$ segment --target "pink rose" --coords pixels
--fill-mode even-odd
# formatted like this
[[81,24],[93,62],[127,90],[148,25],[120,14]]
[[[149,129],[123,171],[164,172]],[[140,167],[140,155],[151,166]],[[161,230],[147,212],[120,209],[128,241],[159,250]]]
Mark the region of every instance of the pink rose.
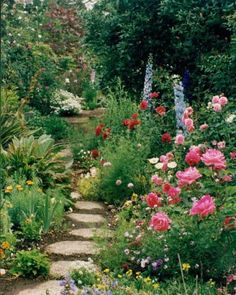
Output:
[[222,96],[221,98],[220,96],[219,102],[221,105],[222,106],[226,106],[224,105],[228,104],[228,99],[226,97]]
[[216,209],[214,199],[209,195],[204,195],[200,200],[194,203],[190,211],[190,215],[199,215],[202,217],[206,216],[215,212]]
[[176,177],[179,179],[178,184],[179,187],[183,187],[183,186],[192,184],[193,183],[198,179],[202,177],[202,176],[199,172],[195,167],[189,167],[183,171],[179,171],[176,173]]
[[202,131],[208,128],[209,127],[208,124],[204,123],[205,124],[200,125],[200,130],[202,130]]
[[226,168],[226,161],[224,155],[221,151],[214,149],[209,149],[202,155],[201,159],[203,163],[207,166],[211,166],[215,169],[218,170],[222,170]]
[[174,156],[172,152],[168,152],[167,154],[166,152],[166,156],[168,160],[173,160],[174,158]]
[[213,96],[212,101],[213,104],[218,103],[220,103],[220,97],[218,96]]
[[229,284],[234,281],[236,281],[236,274],[231,274],[227,276],[227,284]]
[[185,113],[189,116],[191,116],[193,113],[193,108],[191,107],[187,107],[184,112]]
[[167,215],[163,212],[158,212],[151,218],[150,225],[155,231],[167,231],[170,227],[171,221]]
[[214,104],[213,105],[213,109],[215,112],[219,112],[223,109],[222,108],[221,104],[217,103],[216,103]]
[[172,198],[179,196],[181,192],[181,189],[178,187],[173,187],[171,186],[168,191],[167,193],[169,197],[174,197]]
[[175,139],[175,144],[180,145],[184,144],[184,142],[185,138],[183,134],[178,134]]
[[158,186],[163,184],[163,179],[160,177],[156,175],[153,175],[151,179],[151,180],[154,184],[158,185]]
[[194,128],[193,120],[189,118],[188,118],[184,120],[184,123],[188,131],[191,132],[195,129]]
[[190,148],[190,151],[186,154],[185,159],[186,163],[191,166],[197,165],[201,160],[200,154],[194,149],[191,150]]
[[232,159],[236,159],[236,152],[231,152],[230,155],[231,160]]
[[223,177],[223,181],[226,182],[231,182],[232,180],[232,176],[228,175],[226,175]]
[[161,205],[161,200],[160,196],[159,196],[155,193],[152,192],[148,194],[146,198],[146,201],[149,207],[153,208],[154,207],[160,207]]

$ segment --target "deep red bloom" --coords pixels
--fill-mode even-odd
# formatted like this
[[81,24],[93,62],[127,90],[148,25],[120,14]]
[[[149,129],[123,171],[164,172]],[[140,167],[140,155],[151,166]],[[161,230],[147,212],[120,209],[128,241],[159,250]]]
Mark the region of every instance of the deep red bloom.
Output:
[[124,127],[125,126],[129,126],[131,120],[129,119],[124,119],[123,122]]
[[185,160],[187,163],[188,164],[191,166],[197,165],[201,160],[201,157],[198,152],[195,151],[197,150],[192,149],[194,150],[189,149],[191,150],[186,154],[185,159]]
[[224,220],[224,228],[227,229],[235,229],[236,227],[236,216],[229,216],[231,217],[226,217]]
[[132,114],[131,118],[133,119],[137,119],[139,115],[138,113],[133,113],[135,114]]
[[172,139],[170,134],[167,132],[163,134],[162,137],[162,142],[170,143]]
[[128,127],[128,129],[132,130],[132,128],[133,130],[135,126],[140,124],[142,122],[139,120],[130,120]]
[[158,98],[160,96],[160,92],[153,92],[149,94],[149,96],[151,99],[156,98]]
[[96,159],[97,158],[98,158],[100,154],[98,150],[97,149],[93,149],[92,151],[91,149],[91,156]]
[[140,109],[143,110],[147,110],[148,108],[148,101],[147,100],[143,100],[140,104]]
[[231,152],[230,155],[231,160],[232,159],[236,159],[236,152]]
[[95,132],[96,136],[99,136],[101,133],[104,126],[105,128],[105,125],[104,124],[100,124],[96,127]]
[[155,109],[155,110],[160,116],[164,116],[166,113],[166,108],[164,106],[160,106]]
[[169,184],[171,183],[165,182],[162,187],[162,189],[164,193],[168,193],[168,192],[171,188],[172,186]]

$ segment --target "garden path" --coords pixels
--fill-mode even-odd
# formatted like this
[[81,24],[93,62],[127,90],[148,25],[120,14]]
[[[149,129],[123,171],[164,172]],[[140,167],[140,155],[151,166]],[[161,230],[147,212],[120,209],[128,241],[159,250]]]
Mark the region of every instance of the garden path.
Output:
[[[94,235],[98,235],[103,231],[101,228],[106,222],[105,216],[106,210],[104,204],[96,202],[84,201],[76,201],[74,207],[74,211],[66,215],[66,218],[70,226],[70,230],[66,240],[64,240],[51,244],[46,247],[45,251],[50,257],[52,262],[50,272],[50,280],[37,283],[29,283],[24,288],[16,289],[12,292],[5,293],[4,295],[59,295],[62,288],[59,284],[59,280],[67,276],[70,270],[84,267],[88,269],[92,269],[96,268],[92,259],[98,250],[93,239]],[[77,193],[72,193],[75,198]]]

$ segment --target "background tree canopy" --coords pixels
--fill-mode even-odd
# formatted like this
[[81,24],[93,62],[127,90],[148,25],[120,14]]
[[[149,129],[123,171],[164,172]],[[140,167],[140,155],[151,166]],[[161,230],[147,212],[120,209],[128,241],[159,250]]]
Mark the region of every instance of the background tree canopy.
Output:
[[112,83],[115,77],[120,77],[129,91],[138,93],[142,90],[146,63],[150,52],[154,58],[154,64],[156,68],[162,67],[173,73],[182,75],[185,69],[189,69],[192,83],[191,87],[193,95],[197,95],[199,89],[213,91],[225,91],[229,95],[236,93],[232,81],[234,76],[233,65],[232,35],[235,34],[235,1],[231,0],[105,0],[97,1],[95,8],[86,13],[86,44],[96,57],[97,70],[101,75],[101,84]]

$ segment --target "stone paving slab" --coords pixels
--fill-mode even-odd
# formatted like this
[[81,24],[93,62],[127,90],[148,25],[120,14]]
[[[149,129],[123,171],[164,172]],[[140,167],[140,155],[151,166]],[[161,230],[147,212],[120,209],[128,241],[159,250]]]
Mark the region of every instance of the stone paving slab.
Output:
[[86,201],[79,201],[75,203],[75,209],[79,210],[80,213],[100,214],[104,214],[105,210],[104,205],[98,202]]
[[69,235],[74,236],[72,237],[78,238],[82,240],[90,240],[97,236],[104,235],[102,236],[108,237],[112,237],[112,233],[110,230],[106,230],[94,228],[78,228],[80,229],[75,229],[69,232]]
[[66,216],[70,221],[78,226],[83,227],[83,228],[88,227],[101,226],[106,222],[105,218],[102,215],[98,214],[89,214],[75,213],[71,213]]
[[62,242],[57,242],[46,247],[46,252],[49,254],[54,255],[58,255],[66,257],[69,256],[76,256],[80,257],[91,256],[95,255],[97,252],[97,248],[95,243],[90,241],[60,241]]
[[49,293],[48,294],[53,295],[59,295],[61,291],[63,288],[59,285],[59,281],[55,280],[52,280],[41,283],[40,283],[29,285],[30,286],[26,289],[19,291],[17,291],[17,288],[14,294],[15,295],[46,295],[46,293],[47,289]]
[[90,261],[77,260],[71,261],[66,261],[62,260],[60,261],[52,262],[50,270],[50,275],[54,278],[62,278],[68,275],[72,270],[77,269],[85,268],[88,270],[95,270],[96,268],[96,266]]

